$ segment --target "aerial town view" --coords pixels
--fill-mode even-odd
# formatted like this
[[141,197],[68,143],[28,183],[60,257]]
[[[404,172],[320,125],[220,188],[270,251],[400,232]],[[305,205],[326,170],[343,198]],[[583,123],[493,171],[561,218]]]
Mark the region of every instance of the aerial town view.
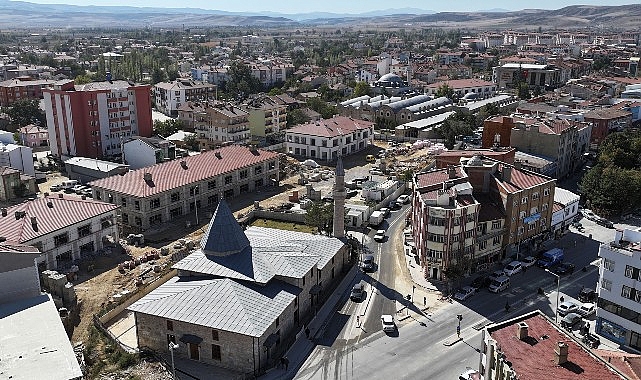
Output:
[[413,379],[420,380],[641,380],[641,5],[622,1],[542,0],[533,4],[504,0],[446,3],[427,1],[229,1],[176,3],[163,0],[123,3],[111,0],[0,0],[0,380],[291,380]]

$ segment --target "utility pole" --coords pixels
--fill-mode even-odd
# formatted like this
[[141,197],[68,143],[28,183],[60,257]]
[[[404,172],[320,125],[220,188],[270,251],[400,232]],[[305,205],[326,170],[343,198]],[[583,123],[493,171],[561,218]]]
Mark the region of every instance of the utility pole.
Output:
[[174,359],[174,350],[179,348],[179,345],[175,343],[171,342],[169,344],[169,348],[171,355],[172,375],[174,380],[176,379],[176,375]]
[[458,338],[460,338],[461,324],[462,318],[462,314],[458,314],[457,317],[458,320],[457,333]]

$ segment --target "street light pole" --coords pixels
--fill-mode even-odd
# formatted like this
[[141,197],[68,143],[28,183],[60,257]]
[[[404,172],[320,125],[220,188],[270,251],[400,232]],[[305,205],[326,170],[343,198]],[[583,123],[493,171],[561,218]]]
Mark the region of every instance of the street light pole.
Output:
[[558,322],[558,317],[559,299],[559,295],[560,279],[560,275],[554,273],[548,269],[545,269],[545,271],[555,276],[557,280],[557,296],[556,305],[555,318],[555,322]]
[[174,380],[176,379],[176,375],[174,359],[174,350],[180,347],[179,346],[179,345],[175,343],[171,342],[169,344],[169,348],[171,355],[172,375]]
[[199,223],[198,216],[197,197],[199,188],[197,187],[199,186],[195,186],[194,193],[194,202],[195,214],[196,222],[196,226],[197,228]]

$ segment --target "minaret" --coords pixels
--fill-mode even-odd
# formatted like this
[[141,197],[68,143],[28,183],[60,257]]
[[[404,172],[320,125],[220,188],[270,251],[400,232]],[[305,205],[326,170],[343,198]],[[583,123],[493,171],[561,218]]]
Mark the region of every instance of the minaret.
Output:
[[344,177],[345,173],[341,156],[339,154],[335,172],[335,183],[333,191],[334,204],[333,223],[333,236],[337,238],[343,238],[345,235],[345,198],[346,200],[345,182]]

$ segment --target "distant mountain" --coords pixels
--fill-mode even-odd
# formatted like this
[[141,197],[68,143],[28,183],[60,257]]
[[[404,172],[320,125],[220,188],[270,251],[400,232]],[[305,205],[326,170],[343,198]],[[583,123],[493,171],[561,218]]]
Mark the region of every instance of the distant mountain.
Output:
[[297,27],[302,25],[337,26],[377,25],[391,27],[406,25],[425,27],[431,26],[473,29],[535,29],[540,26],[547,30],[557,28],[602,28],[637,29],[641,18],[641,4],[618,6],[593,6],[577,5],[554,10],[526,9],[519,11],[496,9],[474,12],[435,12],[416,8],[397,8],[371,11],[359,14],[348,14],[325,12],[290,14],[271,12],[231,12],[193,8],[170,8],[115,6],[80,6],[60,4],[38,4],[21,1],[0,0],[0,28],[67,27],[118,27],[125,28],[148,27],[175,27],[262,26]]

